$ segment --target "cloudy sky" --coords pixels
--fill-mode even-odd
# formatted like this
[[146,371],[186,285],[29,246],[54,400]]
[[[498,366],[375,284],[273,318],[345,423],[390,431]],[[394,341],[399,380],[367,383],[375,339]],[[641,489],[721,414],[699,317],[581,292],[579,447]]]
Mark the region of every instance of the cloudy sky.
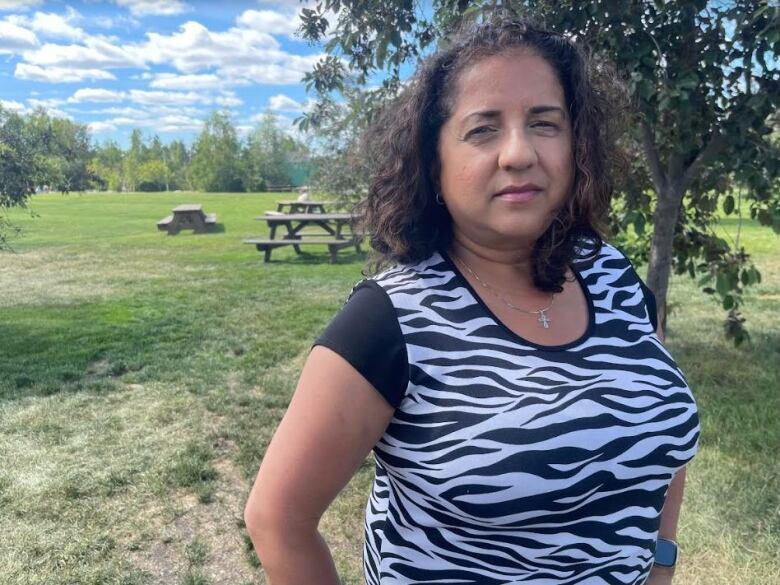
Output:
[[295,37],[299,0],[86,0],[82,1],[0,0],[0,101],[6,109],[24,112],[41,105],[54,114],[88,124],[98,142],[111,138],[125,145],[132,128],[141,128],[146,136],[157,133],[166,142],[175,138],[193,139],[205,117],[214,109],[231,111],[235,125],[244,130],[253,126],[264,111],[274,111],[286,125],[299,115],[309,99],[300,80],[321,55],[321,47],[311,46]]

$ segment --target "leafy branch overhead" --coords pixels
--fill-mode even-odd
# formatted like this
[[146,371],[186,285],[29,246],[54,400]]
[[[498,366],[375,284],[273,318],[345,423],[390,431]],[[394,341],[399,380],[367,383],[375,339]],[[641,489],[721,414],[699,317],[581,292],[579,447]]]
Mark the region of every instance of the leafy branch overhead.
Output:
[[[777,112],[780,105],[780,7],[765,0],[741,0],[734,2],[628,0],[624,2],[596,0],[590,2],[537,0],[503,1],[436,0],[426,12],[419,3],[404,0],[323,0],[316,7],[302,10],[301,36],[313,42],[326,41],[327,56],[304,79],[322,107],[332,108],[350,79],[364,87],[375,76],[383,76],[382,86],[362,98],[374,111],[397,93],[405,74],[463,22],[505,16],[527,17],[587,44],[595,58],[612,62],[629,91],[634,113],[623,144],[632,158],[631,172],[620,184],[611,221],[617,239],[637,258],[649,261],[647,281],[657,297],[661,324],[666,324],[668,285],[672,271],[699,279],[703,291],[717,297],[726,313],[725,333],[738,344],[749,338],[741,314],[745,288],[758,282],[761,276],[738,239],[729,243],[719,232],[718,215],[747,214],[780,234],[780,131]],[[300,120],[301,126],[315,128],[325,119],[317,106]]]

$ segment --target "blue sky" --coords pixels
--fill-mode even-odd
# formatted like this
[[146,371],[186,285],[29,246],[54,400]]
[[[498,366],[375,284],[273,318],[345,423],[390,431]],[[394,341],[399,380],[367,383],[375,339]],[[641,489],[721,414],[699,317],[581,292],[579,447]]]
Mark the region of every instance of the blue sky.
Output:
[[80,1],[0,0],[0,101],[6,109],[25,112],[42,105],[53,115],[65,116],[88,125],[97,142],[112,138],[125,145],[132,128],[140,128],[147,137],[157,133],[165,143],[179,137],[190,143],[206,116],[215,109],[230,111],[239,130],[246,133],[266,110],[276,113],[282,125],[290,125],[310,100],[300,79],[322,55],[322,47],[308,45],[294,36],[302,3],[297,0],[90,0]]

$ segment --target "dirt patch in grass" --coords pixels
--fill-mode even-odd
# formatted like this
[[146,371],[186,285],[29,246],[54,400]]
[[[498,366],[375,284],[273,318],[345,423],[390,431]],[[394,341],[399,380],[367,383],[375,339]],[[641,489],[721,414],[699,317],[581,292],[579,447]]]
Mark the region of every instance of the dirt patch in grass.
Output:
[[[249,487],[230,458],[233,447],[228,441],[222,441],[217,446],[218,457],[213,463],[218,473],[218,477],[212,501],[207,504],[200,502],[198,497],[189,491],[181,490],[174,494],[171,503],[175,517],[167,523],[157,522],[155,539],[147,546],[131,552],[130,559],[133,564],[150,575],[150,583],[154,585],[167,585],[184,582],[190,575],[198,574],[206,578],[211,585],[266,584],[261,569],[252,566],[243,535],[243,514],[244,500]],[[193,550],[198,550],[197,561],[194,560]]]

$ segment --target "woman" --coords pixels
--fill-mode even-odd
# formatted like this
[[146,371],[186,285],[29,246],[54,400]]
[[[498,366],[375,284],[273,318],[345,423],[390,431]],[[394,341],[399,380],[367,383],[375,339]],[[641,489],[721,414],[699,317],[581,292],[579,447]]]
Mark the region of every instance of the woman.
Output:
[[332,557],[316,526],[325,510],[373,448],[377,472],[366,510],[365,578],[368,584],[398,583],[667,584],[673,579],[676,525],[683,494],[684,468],[698,448],[699,426],[695,403],[682,373],[656,336],[654,300],[626,258],[601,237],[612,188],[607,169],[613,148],[608,105],[589,73],[587,62],[572,42],[522,22],[479,24],[428,60],[374,132],[374,175],[365,211],[373,246],[389,269],[360,283],[312,349],[287,412],[266,453],[246,508],[246,523],[271,585],[339,583]]

